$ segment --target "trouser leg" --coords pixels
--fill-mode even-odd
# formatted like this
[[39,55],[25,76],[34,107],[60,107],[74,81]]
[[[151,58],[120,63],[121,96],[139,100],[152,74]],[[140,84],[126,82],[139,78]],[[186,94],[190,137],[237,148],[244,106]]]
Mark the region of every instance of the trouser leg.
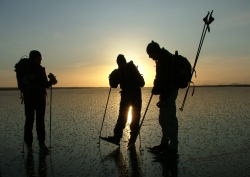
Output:
[[122,138],[123,132],[123,128],[124,130],[127,120],[127,119],[129,108],[129,102],[127,101],[127,97],[126,97],[122,95],[121,98],[120,105],[119,114],[116,125],[115,124],[114,132],[114,136],[118,138]]
[[141,114],[141,108],[142,104],[141,95],[137,95],[135,98],[135,99],[132,105],[132,120],[130,125],[131,133],[130,131],[131,137],[132,140],[134,136],[138,133],[140,120]]
[[44,104],[46,104],[45,100],[42,100],[42,101],[38,103],[36,110],[36,123],[37,137],[39,144],[43,144],[45,141],[45,119],[44,121],[45,113],[45,109],[46,105]]
[[136,109],[139,109],[135,107],[132,107],[132,120],[130,125],[131,133],[130,131],[131,137],[133,136],[137,133],[139,129],[140,115],[140,111]]
[[32,134],[33,128],[34,118],[35,112],[32,104],[26,103],[25,106],[25,114],[26,116],[24,130],[24,140],[26,144],[31,145],[33,142],[33,132]]
[[176,116],[176,106],[175,101],[177,97],[178,91],[172,91],[169,95],[167,99],[163,101],[161,101],[159,118],[159,122],[162,128],[162,138],[161,143],[165,145],[168,144],[169,144],[169,148],[177,149],[178,147],[178,120]]
[[114,136],[118,138],[122,138],[123,132],[123,128],[124,130],[127,120],[127,116],[129,109],[129,107],[124,107],[120,108],[120,110],[116,125],[115,126],[114,132]]

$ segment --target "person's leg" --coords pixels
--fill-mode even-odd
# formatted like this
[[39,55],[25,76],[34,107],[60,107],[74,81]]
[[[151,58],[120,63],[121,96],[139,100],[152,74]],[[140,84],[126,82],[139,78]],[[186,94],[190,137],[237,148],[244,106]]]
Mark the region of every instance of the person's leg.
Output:
[[129,99],[130,96],[127,94],[122,92],[121,94],[121,98],[120,105],[119,114],[116,125],[115,124],[114,133],[114,137],[119,138],[119,139],[122,138],[123,133],[123,129],[125,128],[127,120],[128,113],[130,104],[128,103],[130,102]]
[[132,120],[130,126],[131,131],[130,134],[131,135],[130,139],[131,141],[135,141],[135,138],[139,130],[140,119],[141,115],[141,110],[142,104],[141,93],[139,93],[135,95],[134,98],[132,105]]
[[33,135],[32,130],[33,132],[34,115],[34,109],[33,104],[26,102],[25,105],[25,117],[26,115],[24,130],[24,140],[27,146],[28,146],[32,147],[33,139]]
[[45,119],[44,121],[45,115],[46,103],[45,96],[40,99],[37,100],[36,113],[36,121],[37,137],[39,143],[40,151],[40,152],[45,153],[49,153],[49,151],[50,151],[45,143],[45,134],[46,136],[45,129]]
[[159,122],[162,128],[162,132],[163,136],[162,137],[161,144],[166,145],[169,143],[169,148],[172,149],[178,149],[178,120],[176,116],[176,105],[175,101],[177,97],[178,93],[178,90],[174,91],[173,91],[170,93],[165,101],[160,101],[160,109]]
[[40,145],[41,145],[45,143],[45,119],[44,121],[45,113],[46,103],[45,98],[43,99],[39,99],[37,103],[36,110],[36,122],[37,138]]

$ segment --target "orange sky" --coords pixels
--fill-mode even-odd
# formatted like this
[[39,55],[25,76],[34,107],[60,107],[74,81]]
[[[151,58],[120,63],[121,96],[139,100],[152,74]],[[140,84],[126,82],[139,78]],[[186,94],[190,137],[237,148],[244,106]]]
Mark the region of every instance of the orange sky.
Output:
[[109,3],[102,1],[67,1],[63,0],[59,3],[39,1],[34,2],[0,1],[0,19],[1,23],[0,34],[0,87],[17,87],[15,76],[14,67],[22,55],[28,55],[31,50],[39,50],[43,56],[42,65],[46,68],[47,74],[51,72],[57,76],[58,82],[57,87],[108,87],[108,76],[116,67],[116,56],[123,53],[128,61],[133,60],[145,78],[147,88],[152,86],[155,73],[154,63],[145,52],[147,44],[153,40],[157,42],[172,53],[178,50],[179,54],[185,56],[193,66],[204,23],[202,20],[209,11],[213,10],[215,21],[210,25],[211,31],[207,32],[196,68],[198,77],[192,80],[197,85],[230,84],[234,83],[245,84],[250,84],[250,53],[249,49],[250,13],[250,1],[244,1],[240,3],[233,1],[228,2],[226,6],[223,2],[217,0],[184,2],[152,1],[131,1],[127,2],[113,1]]

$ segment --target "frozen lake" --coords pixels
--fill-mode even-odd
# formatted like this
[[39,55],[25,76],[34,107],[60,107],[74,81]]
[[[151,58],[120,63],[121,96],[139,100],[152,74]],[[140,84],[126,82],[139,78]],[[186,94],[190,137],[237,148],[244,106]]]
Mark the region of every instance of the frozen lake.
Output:
[[[116,146],[103,141],[98,145],[100,129],[108,96],[109,88],[60,89],[53,89],[51,136],[51,155],[43,156],[38,155],[38,145],[35,126],[33,131],[35,151],[31,157],[26,150],[22,153],[23,146],[24,106],[20,104],[19,91],[0,91],[0,128],[1,132],[0,139],[0,177],[19,176],[46,176],[50,177],[59,176],[92,176],[96,177],[137,176],[153,177],[166,176],[192,177],[197,176],[250,176],[250,87],[197,87],[193,97],[190,90],[183,113],[178,110],[177,115],[179,122],[179,160],[175,162],[152,162],[154,155],[146,151],[145,147],[159,144],[161,137],[161,129],[158,123],[158,109],[156,105],[159,96],[153,96],[141,130],[141,142],[138,137],[135,149],[127,150],[127,146],[129,135],[129,127],[125,127],[120,149]],[[118,115],[120,95],[118,89],[112,89],[101,136],[113,135],[113,129]],[[48,97],[46,109],[46,143],[50,147],[50,90],[48,90]],[[141,114],[143,115],[151,94],[151,88],[143,88],[142,93],[143,104]],[[176,103],[178,108],[180,107],[186,90],[179,90],[179,95]]]

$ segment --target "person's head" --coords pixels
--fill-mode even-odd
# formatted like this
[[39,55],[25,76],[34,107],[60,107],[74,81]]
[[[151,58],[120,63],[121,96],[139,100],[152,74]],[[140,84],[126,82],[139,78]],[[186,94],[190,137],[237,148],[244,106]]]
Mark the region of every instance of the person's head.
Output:
[[34,63],[39,64],[41,64],[42,56],[40,52],[36,50],[31,50],[33,51],[30,51],[29,55],[29,59],[31,59]]
[[152,42],[147,45],[146,51],[149,56],[149,58],[152,58],[153,60],[157,60],[157,56],[158,57],[161,50],[161,49],[158,43],[157,43],[152,40]]
[[117,61],[116,59],[118,66],[118,67],[122,67],[123,66],[127,64],[125,63],[127,63],[125,58],[124,55],[120,54],[117,56]]

